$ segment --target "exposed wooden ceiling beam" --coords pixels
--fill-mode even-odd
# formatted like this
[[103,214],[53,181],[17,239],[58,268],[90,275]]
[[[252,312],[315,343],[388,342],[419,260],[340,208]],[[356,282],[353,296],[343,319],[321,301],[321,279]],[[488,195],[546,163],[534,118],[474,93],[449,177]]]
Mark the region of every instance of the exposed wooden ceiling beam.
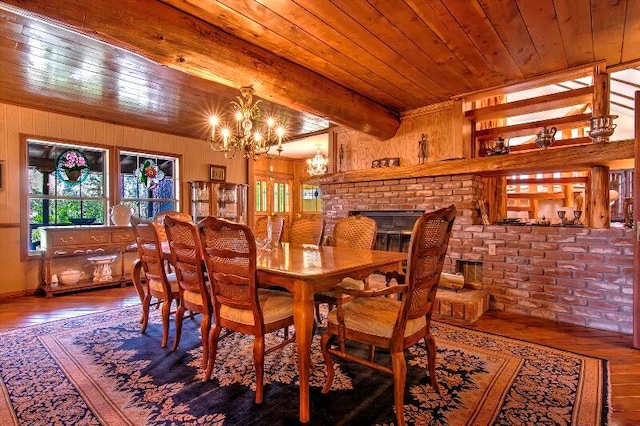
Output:
[[20,9],[8,8],[17,13],[25,10],[48,22],[52,22],[138,54],[166,66],[233,87],[253,85],[257,96],[287,107],[317,115],[335,123],[364,132],[383,140],[394,136],[399,126],[398,113],[316,73],[229,34],[200,20],[154,0],[139,0],[134,2],[122,0],[39,0],[6,0],[5,3]]

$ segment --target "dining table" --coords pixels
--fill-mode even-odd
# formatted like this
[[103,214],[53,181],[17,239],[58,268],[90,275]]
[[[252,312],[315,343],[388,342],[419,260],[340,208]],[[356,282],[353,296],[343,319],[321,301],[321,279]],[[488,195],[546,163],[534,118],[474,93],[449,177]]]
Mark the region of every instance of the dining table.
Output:
[[[402,272],[402,262],[407,260],[407,253],[375,250],[366,250],[319,245],[293,244],[284,242],[274,245],[257,249],[257,278],[259,287],[282,287],[293,293],[294,313],[294,324],[296,335],[299,381],[299,420],[303,423],[310,421],[309,394],[309,380],[311,367],[311,349],[314,327],[314,293],[331,290],[345,278],[363,279],[379,269],[387,271],[395,269]],[[170,256],[168,243],[163,242],[162,249],[165,256]]]

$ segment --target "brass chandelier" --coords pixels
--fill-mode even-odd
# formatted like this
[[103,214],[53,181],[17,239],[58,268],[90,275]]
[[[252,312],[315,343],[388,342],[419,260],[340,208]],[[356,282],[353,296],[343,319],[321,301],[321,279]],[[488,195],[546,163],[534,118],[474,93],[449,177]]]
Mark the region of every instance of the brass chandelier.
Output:
[[326,173],[328,169],[328,158],[324,156],[321,152],[320,145],[316,145],[316,155],[313,157],[306,160],[307,166],[307,173],[311,176],[315,176],[322,175]]
[[236,97],[237,101],[231,102],[236,123],[234,132],[222,122],[217,116],[211,116],[209,120],[211,127],[211,134],[207,139],[212,149],[224,153],[226,158],[233,158],[237,150],[241,151],[244,158],[256,160],[261,155],[270,156],[269,152],[272,146],[277,145],[276,150],[279,156],[283,150],[282,145],[285,132],[284,128],[276,124],[275,120],[269,117],[264,124],[258,121],[261,114],[259,106],[261,100],[252,101],[254,90],[250,85],[240,88],[241,96]]

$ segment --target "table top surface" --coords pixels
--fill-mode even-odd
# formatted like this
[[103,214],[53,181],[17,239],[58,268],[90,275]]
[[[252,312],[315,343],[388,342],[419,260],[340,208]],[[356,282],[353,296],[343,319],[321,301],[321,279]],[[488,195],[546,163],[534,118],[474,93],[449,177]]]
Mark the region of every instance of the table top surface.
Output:
[[[407,253],[375,250],[362,250],[343,247],[322,246],[302,244],[291,244],[283,242],[270,251],[257,249],[257,267],[258,271],[304,278],[310,278],[361,270],[364,267],[375,267],[389,265],[407,260]],[[168,256],[170,251],[168,242],[162,241],[162,252]]]
[[284,242],[272,251],[258,250],[257,263],[258,270],[287,275],[294,275],[302,277],[311,277],[357,270],[366,267],[382,266],[400,262],[407,259],[407,253],[370,250],[361,250],[343,247],[322,246],[299,244],[294,245]]

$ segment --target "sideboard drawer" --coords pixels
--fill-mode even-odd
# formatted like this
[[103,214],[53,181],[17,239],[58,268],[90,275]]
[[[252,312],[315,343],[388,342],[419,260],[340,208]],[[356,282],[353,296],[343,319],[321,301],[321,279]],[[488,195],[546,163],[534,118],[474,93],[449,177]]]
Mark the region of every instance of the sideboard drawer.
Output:
[[118,230],[116,231],[112,231],[111,240],[111,241],[115,243],[119,243],[134,242],[135,238],[133,230]]
[[104,244],[110,242],[110,232],[106,231],[87,231],[85,232],[76,232],[64,234],[51,235],[51,239],[50,241],[51,247],[61,247],[82,244],[80,245],[91,244]]

